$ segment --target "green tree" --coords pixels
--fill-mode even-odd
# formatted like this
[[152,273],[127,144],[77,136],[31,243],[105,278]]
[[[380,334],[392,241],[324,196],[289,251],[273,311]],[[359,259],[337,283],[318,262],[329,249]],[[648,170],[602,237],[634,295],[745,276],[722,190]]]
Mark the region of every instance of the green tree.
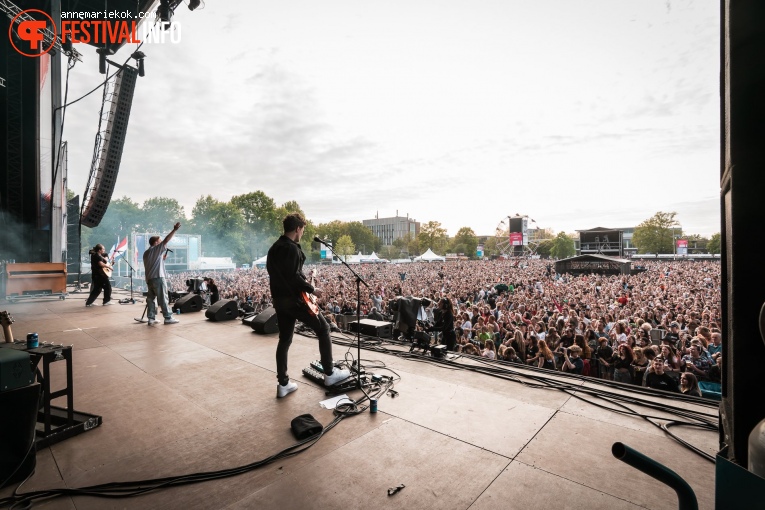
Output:
[[336,252],[346,260],[347,260],[347,256],[355,253],[355,246],[350,236],[348,235],[342,235],[337,241],[334,248]]
[[720,232],[719,232],[712,235],[707,245],[707,249],[710,254],[719,254],[721,250],[721,236]]
[[364,226],[361,222],[356,221],[347,223],[346,228],[346,232],[351,238],[356,247],[363,247],[362,251],[366,254],[370,254],[375,248],[375,240],[377,239],[373,232],[369,228]]
[[487,257],[495,256],[499,255],[499,251],[497,247],[497,238],[494,236],[489,236],[484,243],[484,256]]
[[476,258],[476,251],[478,244],[478,239],[471,227],[461,227],[458,231],[453,240],[453,250],[457,253],[463,253],[471,258]]
[[316,228],[317,233],[320,237],[333,243],[337,243],[342,235],[348,235],[346,224],[338,220],[333,220],[332,222],[317,225]]
[[238,207],[230,203],[218,201],[209,195],[197,200],[192,212],[192,217],[191,221],[193,233],[202,235],[202,239],[205,256],[233,257],[238,264],[251,261],[249,254],[245,247],[244,237],[245,221]]
[[127,196],[111,201],[99,225],[93,229],[83,228],[81,242],[83,242],[81,255],[87,252],[91,246],[90,242],[103,244],[108,252],[117,239],[130,238],[132,233],[136,231],[142,216],[141,208]]
[[[238,208],[244,220],[243,240],[248,254],[248,260],[252,261],[267,253],[268,249],[273,242],[282,232],[282,221],[285,214],[280,214],[273,199],[260,190],[235,196],[229,202]],[[285,206],[292,208],[292,202],[287,202]],[[293,212],[303,212],[301,211],[289,211]]]
[[574,239],[563,232],[560,232],[552,241],[552,246],[550,252],[552,256],[558,259],[567,258],[576,255]]
[[141,215],[136,229],[148,233],[156,233],[163,234],[168,233],[176,222],[183,222],[186,220],[184,209],[176,199],[165,197],[156,197],[145,200],[141,209]]
[[639,253],[674,253],[674,236],[682,236],[682,231],[677,228],[676,212],[662,212],[660,211],[650,218],[644,221],[635,228],[632,239],[633,244],[637,247]]
[[552,249],[554,245],[554,239],[545,239],[539,243],[537,247],[536,252],[540,257],[545,258],[549,258],[552,254]]
[[420,234],[418,235],[419,247],[422,253],[424,252],[429,248],[436,252],[443,252],[448,239],[447,236],[446,229],[442,228],[440,222],[436,221],[430,221],[421,227]]

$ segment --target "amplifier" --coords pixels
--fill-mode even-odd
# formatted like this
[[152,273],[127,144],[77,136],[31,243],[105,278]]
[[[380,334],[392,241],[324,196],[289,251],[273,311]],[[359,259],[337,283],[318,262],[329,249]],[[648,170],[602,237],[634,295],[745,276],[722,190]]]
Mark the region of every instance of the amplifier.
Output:
[[[360,323],[361,325],[360,332],[365,335],[382,338],[391,338],[393,334],[393,322],[379,321],[368,319],[361,319]],[[348,329],[354,333],[358,330],[358,321],[353,321],[348,324]]]
[[7,391],[30,385],[33,381],[33,374],[31,368],[30,355],[26,352],[10,348],[0,348],[0,391]]

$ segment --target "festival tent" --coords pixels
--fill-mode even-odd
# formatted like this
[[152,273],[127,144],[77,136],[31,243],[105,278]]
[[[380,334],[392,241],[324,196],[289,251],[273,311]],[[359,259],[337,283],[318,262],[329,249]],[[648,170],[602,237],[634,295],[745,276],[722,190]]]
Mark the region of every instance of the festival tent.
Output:
[[372,252],[372,254],[368,256],[361,259],[362,264],[363,263],[385,263],[389,261],[386,259],[382,259],[374,252]]
[[264,256],[252,262],[252,267],[260,268],[264,268],[266,265],[267,259],[267,255],[264,255]]
[[414,261],[424,261],[429,262],[436,261],[440,261],[442,262],[446,260],[445,257],[439,256],[437,255],[429,248],[426,252],[418,257],[414,257]]

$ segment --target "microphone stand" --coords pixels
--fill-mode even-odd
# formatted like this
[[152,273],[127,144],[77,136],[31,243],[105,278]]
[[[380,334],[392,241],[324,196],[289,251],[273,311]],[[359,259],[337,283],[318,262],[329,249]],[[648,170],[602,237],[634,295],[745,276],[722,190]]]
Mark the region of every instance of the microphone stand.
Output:
[[135,304],[140,301],[133,298],[133,272],[135,271],[133,267],[124,256],[127,251],[121,253],[119,257],[114,261],[117,262],[121,258],[128,266],[130,270],[129,276],[130,280],[130,299],[120,300],[118,304]]
[[357,384],[359,389],[363,392],[367,399],[371,401],[369,396],[364,389],[362,383],[361,378],[362,368],[361,370],[360,333],[361,328],[360,317],[360,287],[362,283],[368,288],[370,287],[348,263],[340,256],[336,253],[330,244],[317,237],[313,240],[325,245],[342,263],[355,277],[357,296],[356,310],[357,326],[357,357],[356,361],[357,367]]

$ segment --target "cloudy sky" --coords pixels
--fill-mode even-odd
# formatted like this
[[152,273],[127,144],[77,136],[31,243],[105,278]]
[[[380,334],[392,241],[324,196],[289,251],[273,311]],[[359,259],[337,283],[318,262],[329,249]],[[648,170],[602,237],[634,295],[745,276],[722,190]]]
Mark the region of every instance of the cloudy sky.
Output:
[[[493,234],[500,220],[517,213],[529,215],[540,226],[568,232],[585,228],[634,226],[658,211],[676,211],[685,232],[709,235],[719,231],[719,5],[706,0],[286,0],[207,0],[204,8],[192,12],[180,5],[174,18],[180,27],[180,43],[144,43],[146,76],[138,81],[115,197],[127,195],[139,202],[155,195],[177,198],[189,214],[198,197],[209,194],[220,200],[259,189],[279,203],[296,199],[313,222],[348,221],[407,214],[421,222],[437,220],[452,234],[465,225],[479,234]],[[69,186],[81,195],[87,180],[101,100],[100,92],[68,108],[64,138],[69,141]],[[93,48],[78,45],[84,59],[71,71],[69,99],[77,98],[102,80]],[[123,62],[136,47],[128,44],[112,58]]]

